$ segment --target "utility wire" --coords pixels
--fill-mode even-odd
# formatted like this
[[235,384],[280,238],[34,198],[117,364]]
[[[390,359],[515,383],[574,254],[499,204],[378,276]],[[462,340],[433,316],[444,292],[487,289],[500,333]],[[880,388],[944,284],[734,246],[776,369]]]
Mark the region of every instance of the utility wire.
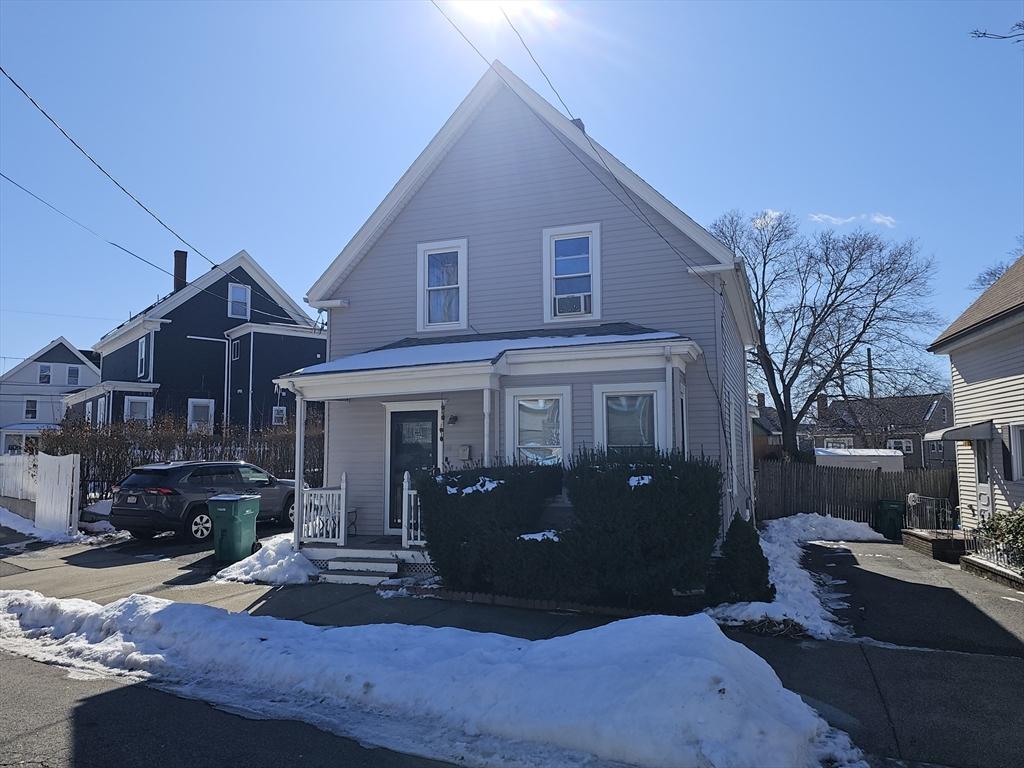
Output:
[[[0,177],[74,224],[106,243],[122,251],[132,257],[152,267],[169,276],[174,277],[173,273],[117,243],[104,237],[94,230],[37,195],[1,171]],[[270,313],[250,307],[250,313],[259,314],[274,318],[293,321],[291,317]],[[219,300],[229,301],[228,297],[222,296],[207,289],[198,289],[201,291],[215,297]]]
[[[115,178],[80,144],[3,68],[0,64],[0,71],[50,123],[104,175],[126,195],[178,240],[206,261],[214,268],[226,276],[231,277],[228,273],[196,247],[186,240],[175,230],[163,221],[158,215],[127,189]],[[277,302],[261,290],[258,286],[251,286],[256,292],[273,303]],[[295,320],[289,317],[284,319]]]

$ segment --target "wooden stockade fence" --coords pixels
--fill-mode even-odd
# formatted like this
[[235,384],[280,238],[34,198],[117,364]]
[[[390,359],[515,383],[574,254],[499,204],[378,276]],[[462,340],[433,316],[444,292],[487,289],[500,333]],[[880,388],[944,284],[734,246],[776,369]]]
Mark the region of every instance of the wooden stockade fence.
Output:
[[911,469],[889,473],[876,470],[818,466],[814,464],[793,462],[763,461],[757,463],[755,481],[756,515],[759,522],[801,513],[816,513],[872,524],[879,500],[905,501],[910,492],[924,496],[950,499],[951,505],[955,507],[957,490],[955,472],[951,469]]

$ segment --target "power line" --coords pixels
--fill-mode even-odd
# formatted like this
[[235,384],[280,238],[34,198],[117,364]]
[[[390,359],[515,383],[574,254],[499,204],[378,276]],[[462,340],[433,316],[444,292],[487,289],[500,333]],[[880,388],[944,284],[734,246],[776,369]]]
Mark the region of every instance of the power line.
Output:
[[[173,278],[174,274],[155,263],[139,255],[119,244],[104,237],[94,230],[56,207],[19,183],[0,171],[0,177],[7,181],[50,209],[104,242],[120,250],[136,259]],[[291,317],[274,314],[250,307],[250,312],[274,318],[293,321]],[[229,301],[228,297],[220,295],[206,289],[198,289],[202,292],[215,297],[219,300]]]
[[[167,224],[152,210],[137,197],[129,191],[116,179],[80,144],[1,66],[0,71],[51,124],[102,173],[126,195],[178,240],[205,260],[214,268],[226,276],[231,277],[228,273],[196,247],[183,238],[179,233]],[[273,303],[274,299],[261,290],[256,286],[252,286],[256,292]]]

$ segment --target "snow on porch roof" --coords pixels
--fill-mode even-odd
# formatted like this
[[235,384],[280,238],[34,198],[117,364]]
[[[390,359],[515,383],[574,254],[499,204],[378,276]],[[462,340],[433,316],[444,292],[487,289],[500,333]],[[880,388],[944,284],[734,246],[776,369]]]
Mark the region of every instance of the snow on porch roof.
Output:
[[469,335],[434,339],[405,339],[388,346],[301,369],[292,374],[301,376],[435,365],[491,361],[495,362],[510,350],[542,349],[653,341],[684,340],[688,338],[674,332],[657,331],[626,323],[616,323],[557,331],[557,335],[549,329],[500,335],[494,334]]

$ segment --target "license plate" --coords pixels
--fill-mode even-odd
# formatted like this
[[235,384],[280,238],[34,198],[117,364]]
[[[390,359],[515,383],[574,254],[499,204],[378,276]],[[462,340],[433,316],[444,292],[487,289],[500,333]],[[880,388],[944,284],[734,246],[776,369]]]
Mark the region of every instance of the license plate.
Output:
[[126,503],[131,504],[133,504],[137,502],[137,496],[133,495],[130,495],[126,497]]

